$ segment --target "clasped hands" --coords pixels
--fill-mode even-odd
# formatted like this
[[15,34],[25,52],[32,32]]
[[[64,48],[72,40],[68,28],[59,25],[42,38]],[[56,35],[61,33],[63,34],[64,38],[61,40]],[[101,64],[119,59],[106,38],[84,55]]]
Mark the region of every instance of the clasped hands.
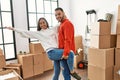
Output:
[[64,56],[64,54],[61,59],[68,59],[68,56]]

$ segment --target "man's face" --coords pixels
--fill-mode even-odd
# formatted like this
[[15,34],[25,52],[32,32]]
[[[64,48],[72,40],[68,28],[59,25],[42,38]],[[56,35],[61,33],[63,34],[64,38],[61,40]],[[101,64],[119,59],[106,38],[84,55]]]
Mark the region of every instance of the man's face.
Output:
[[64,17],[64,12],[60,11],[62,10],[59,10],[55,11],[55,16],[58,21],[59,22],[63,21]]

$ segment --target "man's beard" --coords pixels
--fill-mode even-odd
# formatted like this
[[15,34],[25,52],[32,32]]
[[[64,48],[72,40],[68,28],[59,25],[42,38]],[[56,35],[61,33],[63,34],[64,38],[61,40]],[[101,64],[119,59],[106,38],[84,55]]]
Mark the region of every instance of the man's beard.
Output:
[[62,22],[64,19],[64,14],[63,16],[59,22]]

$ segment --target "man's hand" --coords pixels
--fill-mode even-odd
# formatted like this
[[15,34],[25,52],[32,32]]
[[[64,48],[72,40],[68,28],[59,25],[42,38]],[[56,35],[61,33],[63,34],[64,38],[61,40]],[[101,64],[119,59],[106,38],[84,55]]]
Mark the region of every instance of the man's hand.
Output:
[[61,59],[68,59],[68,56],[64,56],[64,54]]

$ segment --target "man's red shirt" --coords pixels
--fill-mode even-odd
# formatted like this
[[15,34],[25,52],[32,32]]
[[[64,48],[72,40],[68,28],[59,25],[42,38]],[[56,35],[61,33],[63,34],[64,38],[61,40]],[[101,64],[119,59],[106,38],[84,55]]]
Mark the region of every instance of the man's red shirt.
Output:
[[59,34],[58,35],[58,39],[59,47],[60,49],[64,49],[63,55],[66,56],[68,56],[70,52],[71,49],[75,54],[75,48],[74,35],[74,28],[73,24],[67,19],[65,19],[61,22],[60,27],[58,32]]

